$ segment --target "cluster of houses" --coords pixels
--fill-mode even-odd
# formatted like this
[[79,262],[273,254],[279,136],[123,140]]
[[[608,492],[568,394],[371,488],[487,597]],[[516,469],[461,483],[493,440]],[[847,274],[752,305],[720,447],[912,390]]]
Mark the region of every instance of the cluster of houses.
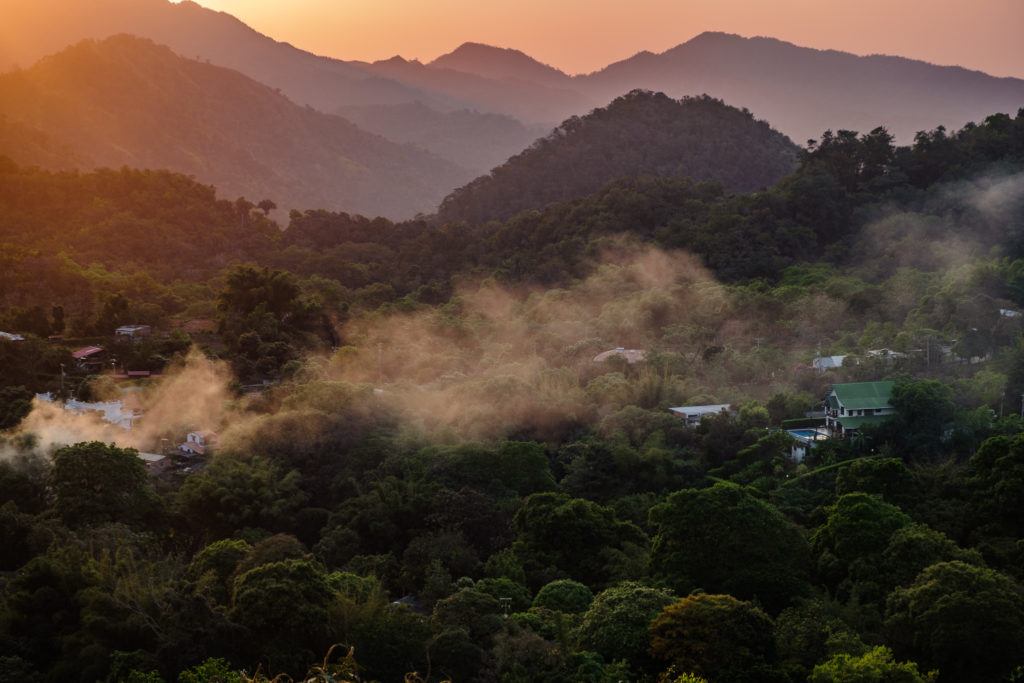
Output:
[[[160,474],[171,468],[175,462],[174,455],[186,457],[205,456],[210,455],[217,445],[217,434],[210,430],[188,432],[181,443],[172,448],[166,442],[160,447],[160,453],[148,452],[139,452],[138,457],[144,461],[148,470],[153,474]],[[136,420],[142,416],[142,412],[125,406],[123,400],[88,402],[71,399],[60,402],[50,393],[36,394],[37,401],[60,405],[65,411],[77,415],[93,414],[105,422],[127,431],[132,431]],[[185,473],[190,472],[196,465],[187,463],[183,465]]]
[[[802,462],[816,445],[829,439],[849,437],[868,425],[878,424],[896,414],[891,402],[894,381],[875,381],[834,384],[824,399],[824,412],[810,414],[806,420],[790,421],[798,423],[783,428],[793,440],[789,456],[796,462]],[[730,404],[701,405],[670,407],[670,412],[685,421],[686,426],[696,426],[707,416],[733,412]]]

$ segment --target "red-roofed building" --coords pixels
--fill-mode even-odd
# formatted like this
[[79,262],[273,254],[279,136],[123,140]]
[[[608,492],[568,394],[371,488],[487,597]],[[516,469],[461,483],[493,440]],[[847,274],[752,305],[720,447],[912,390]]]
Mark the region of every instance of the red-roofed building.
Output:
[[71,355],[81,369],[89,371],[96,371],[102,368],[105,356],[105,349],[98,346],[88,346],[73,351]]

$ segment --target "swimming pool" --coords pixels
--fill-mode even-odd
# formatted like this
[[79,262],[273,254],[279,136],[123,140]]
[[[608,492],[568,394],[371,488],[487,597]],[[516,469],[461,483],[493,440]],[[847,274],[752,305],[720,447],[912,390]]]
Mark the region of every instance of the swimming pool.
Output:
[[821,441],[828,439],[828,435],[817,430],[813,429],[791,429],[785,431],[798,440],[806,442]]

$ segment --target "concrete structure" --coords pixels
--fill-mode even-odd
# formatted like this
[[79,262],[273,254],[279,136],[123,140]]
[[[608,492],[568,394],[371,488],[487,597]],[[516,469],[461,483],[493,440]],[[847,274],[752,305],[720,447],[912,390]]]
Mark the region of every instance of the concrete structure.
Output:
[[826,428],[832,435],[845,436],[867,424],[878,424],[896,413],[890,403],[890,399],[894,385],[893,381],[878,381],[841,384],[834,385],[825,400],[826,406]]
[[723,413],[731,411],[731,404],[712,404],[710,405],[686,406],[674,407],[668,408],[672,413],[686,420],[687,426],[693,426],[698,425],[705,416]]

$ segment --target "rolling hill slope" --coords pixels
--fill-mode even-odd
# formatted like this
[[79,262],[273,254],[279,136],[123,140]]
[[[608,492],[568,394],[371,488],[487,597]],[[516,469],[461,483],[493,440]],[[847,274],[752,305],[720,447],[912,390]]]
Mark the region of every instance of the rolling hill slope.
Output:
[[362,130],[345,119],[298,106],[279,93],[236,72],[179,57],[168,48],[131,36],[116,36],[100,42],[85,41],[28,69],[0,76],[0,110],[9,125],[20,125],[47,139],[46,149],[68,149],[73,154],[64,162],[55,153],[41,159],[37,148],[23,150],[17,135],[0,136],[0,152],[17,161],[56,167],[131,166],[141,168],[164,168],[188,174],[217,186],[223,196],[269,197],[285,208],[326,207],[399,218],[433,209],[446,191],[466,180],[467,172],[424,151],[397,144]]
[[573,117],[524,152],[445,198],[438,215],[445,220],[464,220],[472,223],[508,217],[518,212],[591,194],[613,180],[643,176],[682,177],[719,182],[731,190],[748,191],[771,185],[795,168],[797,147],[784,136],[746,112],[705,97],[677,101],[659,93],[635,91],[582,118]]

